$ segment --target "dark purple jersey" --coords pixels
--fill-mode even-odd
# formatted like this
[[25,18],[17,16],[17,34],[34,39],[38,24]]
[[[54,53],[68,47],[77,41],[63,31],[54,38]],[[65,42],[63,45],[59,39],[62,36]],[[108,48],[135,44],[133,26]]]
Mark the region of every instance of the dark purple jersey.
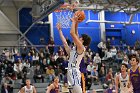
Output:
[[130,79],[133,86],[133,89],[134,93],[140,93],[140,79],[139,66],[134,73],[130,68]]
[[55,87],[55,89],[53,89],[49,92],[52,93],[59,93],[59,87]]
[[87,71],[87,69],[86,71],[87,67],[84,61],[84,59],[82,59],[80,65],[80,72],[82,73],[86,73]]

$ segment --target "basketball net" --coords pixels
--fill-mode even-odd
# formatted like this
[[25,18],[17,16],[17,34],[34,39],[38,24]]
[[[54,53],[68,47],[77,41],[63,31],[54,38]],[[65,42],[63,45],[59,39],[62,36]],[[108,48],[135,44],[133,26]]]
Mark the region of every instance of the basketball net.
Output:
[[58,9],[54,11],[55,13],[55,15],[57,19],[57,23],[60,23],[63,29],[64,28],[70,28],[71,24],[70,26],[71,21],[70,18],[72,18],[73,14],[73,13],[74,12],[70,11],[74,9],[74,7],[78,6],[76,5],[77,3],[78,2],[78,5],[79,3],[78,1],[80,1],[78,0],[76,1],[74,0],[76,3],[73,2],[72,2],[74,6],[73,9],[71,9],[71,5],[67,3],[66,3],[63,5]]
[[66,10],[66,11],[55,12],[55,15],[57,19],[57,23],[60,23],[63,29],[64,28],[70,28],[71,24],[70,26],[71,21],[70,18],[72,18],[72,13],[73,15],[72,11],[70,11]]

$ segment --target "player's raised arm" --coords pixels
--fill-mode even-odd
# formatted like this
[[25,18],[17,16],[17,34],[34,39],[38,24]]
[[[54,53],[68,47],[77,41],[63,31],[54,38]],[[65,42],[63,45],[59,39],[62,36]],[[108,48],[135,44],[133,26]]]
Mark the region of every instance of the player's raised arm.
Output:
[[59,32],[60,37],[63,43],[65,49],[68,55],[69,55],[70,51],[70,47],[69,47],[67,42],[62,32],[61,24],[59,23],[57,23],[57,26],[56,26]]
[[77,51],[80,55],[84,50],[84,48],[82,43],[76,33],[76,24],[78,20],[78,16],[75,15],[72,19],[71,17],[72,24],[70,33],[75,44],[76,44],[77,48]]

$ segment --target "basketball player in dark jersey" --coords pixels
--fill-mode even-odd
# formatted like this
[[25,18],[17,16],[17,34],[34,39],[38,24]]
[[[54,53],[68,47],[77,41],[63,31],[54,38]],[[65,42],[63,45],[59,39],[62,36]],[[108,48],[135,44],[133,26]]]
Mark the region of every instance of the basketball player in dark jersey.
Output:
[[59,78],[56,76],[53,81],[53,83],[49,86],[48,87],[46,93],[60,93],[59,90]]
[[86,93],[86,87],[85,84],[86,86],[85,81],[86,80],[85,77],[87,72],[86,68],[87,70],[87,66],[83,58],[80,64],[80,68],[81,76],[81,84],[83,93]]
[[136,93],[140,93],[140,67],[138,66],[139,60],[136,55],[132,55],[131,58],[130,62],[131,66],[130,71],[129,69],[128,73],[129,71],[130,81],[133,87],[133,92]]

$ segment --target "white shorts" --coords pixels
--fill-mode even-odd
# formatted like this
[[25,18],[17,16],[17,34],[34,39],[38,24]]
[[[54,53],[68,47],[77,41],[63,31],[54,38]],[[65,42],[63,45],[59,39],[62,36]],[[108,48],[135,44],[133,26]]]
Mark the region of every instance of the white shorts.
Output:
[[68,82],[69,82],[71,86],[77,85],[81,86],[81,72],[78,70],[80,69],[74,68],[70,69],[69,68],[67,72]]
[[80,69],[74,68],[70,69],[68,69],[68,73],[67,74],[69,85],[73,87],[72,88],[71,92],[74,93],[82,93],[81,82],[81,72],[78,70]]

